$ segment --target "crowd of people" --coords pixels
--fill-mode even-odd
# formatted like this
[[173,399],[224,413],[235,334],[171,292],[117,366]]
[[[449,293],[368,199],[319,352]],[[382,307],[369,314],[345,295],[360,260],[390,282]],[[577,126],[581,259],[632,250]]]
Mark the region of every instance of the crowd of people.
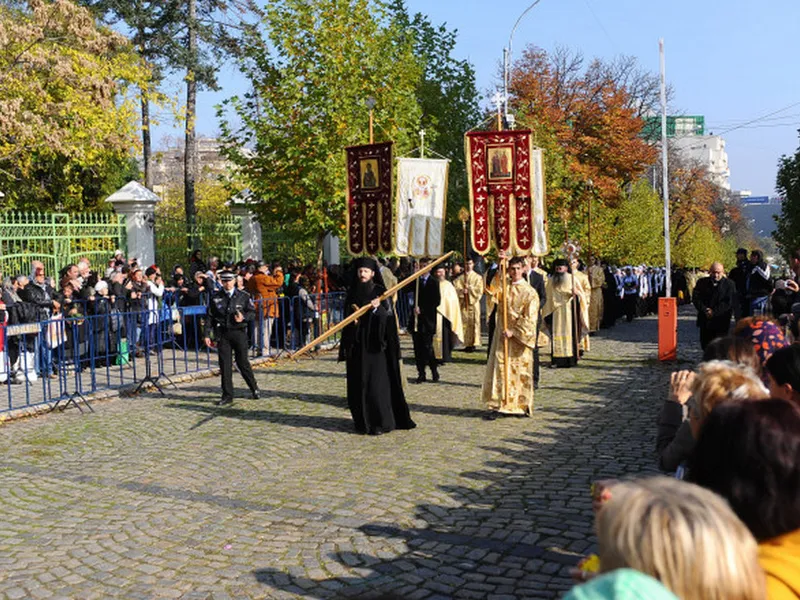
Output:
[[213,292],[221,288],[220,274],[235,273],[237,289],[247,290],[255,300],[261,317],[248,326],[249,345],[259,354],[277,353],[287,348],[297,348],[318,330],[321,308],[342,310],[322,304],[319,293],[344,291],[338,267],[327,268],[322,275],[313,267],[290,262],[286,265],[248,260],[232,264],[213,257],[206,262],[199,251],[192,253],[186,266],[175,264],[167,275],[159,265],[142,266],[135,258],[126,259],[120,250],[106,264],[94,266],[86,257],[56,273],[48,273],[42,261],[32,261],[29,274],[8,275],[2,278],[2,295],[0,299],[0,383],[34,381],[41,377],[54,377],[64,367],[85,369],[124,364],[133,358],[156,352],[164,343],[174,343],[182,348],[197,349],[201,347],[205,316],[180,309],[198,306],[206,307]]
[[592,582],[576,587],[567,598],[612,598],[621,586],[649,598],[718,599],[795,599],[800,597],[800,339],[797,328],[800,303],[800,249],[791,255],[789,276],[776,279],[758,250],[738,249],[736,266],[728,275],[719,261],[711,265],[708,274],[697,279],[690,294],[697,311],[703,357],[695,369],[672,373],[669,394],[659,414],[656,449],[659,467],[667,476],[629,481],[600,481],[595,485],[594,502],[599,548],[599,562],[587,561],[577,575]]

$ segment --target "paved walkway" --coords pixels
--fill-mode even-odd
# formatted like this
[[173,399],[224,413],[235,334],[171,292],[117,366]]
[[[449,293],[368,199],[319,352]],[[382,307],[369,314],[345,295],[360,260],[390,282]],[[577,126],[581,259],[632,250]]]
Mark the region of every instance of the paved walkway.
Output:
[[[96,414],[81,415],[74,410],[3,426],[0,444],[0,594],[6,598],[347,598],[391,591],[409,599],[474,598],[557,598],[571,585],[566,570],[594,545],[589,487],[593,479],[652,471],[656,413],[665,393],[669,367],[656,362],[656,320],[651,318],[620,324],[592,339],[592,351],[577,369],[545,370],[534,418],[482,422],[479,400],[483,355],[456,353],[457,363],[443,367],[441,384],[409,385],[408,396],[418,429],[375,437],[353,435],[345,400],[344,368],[331,356],[259,369],[256,373],[265,397],[258,401],[239,398],[233,408],[219,409],[210,404],[218,395],[217,379],[184,384],[165,399],[154,396],[95,403]],[[696,360],[696,332],[687,311],[679,324],[683,360]]]

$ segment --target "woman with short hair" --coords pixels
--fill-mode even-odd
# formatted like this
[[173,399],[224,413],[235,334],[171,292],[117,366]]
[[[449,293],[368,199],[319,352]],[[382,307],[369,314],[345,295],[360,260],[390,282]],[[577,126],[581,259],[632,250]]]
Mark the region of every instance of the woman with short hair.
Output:
[[667,477],[656,477],[614,484],[611,497],[598,513],[596,521],[601,574],[627,568],[637,570],[656,579],[682,600],[753,600],[766,598],[764,573],[758,563],[757,544],[751,533],[721,498],[698,486]]
[[766,572],[770,599],[800,598],[800,407],[785,400],[773,398],[765,400],[737,402],[717,406],[707,418],[690,461],[689,479],[723,497],[760,543],[759,552],[761,565]]

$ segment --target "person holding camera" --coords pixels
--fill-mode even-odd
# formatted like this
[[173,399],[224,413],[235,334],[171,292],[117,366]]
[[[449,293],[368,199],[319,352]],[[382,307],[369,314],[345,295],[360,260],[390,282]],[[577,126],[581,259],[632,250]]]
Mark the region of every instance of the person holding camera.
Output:
[[[234,356],[239,371],[250,389],[252,399],[258,399],[260,393],[248,357],[247,323],[255,318],[255,308],[249,293],[236,288],[236,275],[228,271],[222,271],[218,275],[222,288],[212,295],[208,309],[208,318],[205,323],[204,342],[208,348],[217,347],[222,383],[222,397],[214,403],[219,406],[233,403],[233,385],[232,376]],[[215,344],[211,339],[212,328],[215,336]]]

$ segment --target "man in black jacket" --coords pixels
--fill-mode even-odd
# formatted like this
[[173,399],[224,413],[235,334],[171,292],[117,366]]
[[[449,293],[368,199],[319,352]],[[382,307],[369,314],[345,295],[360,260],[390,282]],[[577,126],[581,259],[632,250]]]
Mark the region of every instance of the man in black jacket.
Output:
[[218,275],[223,288],[215,292],[210,300],[204,334],[204,342],[207,347],[213,347],[210,335],[213,328],[215,336],[222,381],[222,397],[214,404],[219,405],[233,404],[232,361],[234,354],[237,367],[249,388],[253,399],[259,398],[259,390],[248,357],[247,322],[255,319],[255,308],[249,294],[236,288],[236,276],[233,272],[223,271]]
[[[437,364],[433,348],[433,338],[436,331],[437,309],[441,301],[439,281],[428,272],[419,279],[418,295],[411,318],[409,328],[413,333],[414,352],[418,376],[415,382],[420,383],[427,381],[425,367],[429,366],[432,373],[432,381],[437,382],[439,378]],[[430,264],[430,259],[424,258],[419,261],[420,269]]]
[[710,276],[698,280],[693,293],[693,302],[698,311],[697,324],[700,329],[701,346],[703,351],[713,339],[727,335],[737,296],[736,287],[733,281],[724,276],[724,269],[721,263],[716,262],[711,265]]

